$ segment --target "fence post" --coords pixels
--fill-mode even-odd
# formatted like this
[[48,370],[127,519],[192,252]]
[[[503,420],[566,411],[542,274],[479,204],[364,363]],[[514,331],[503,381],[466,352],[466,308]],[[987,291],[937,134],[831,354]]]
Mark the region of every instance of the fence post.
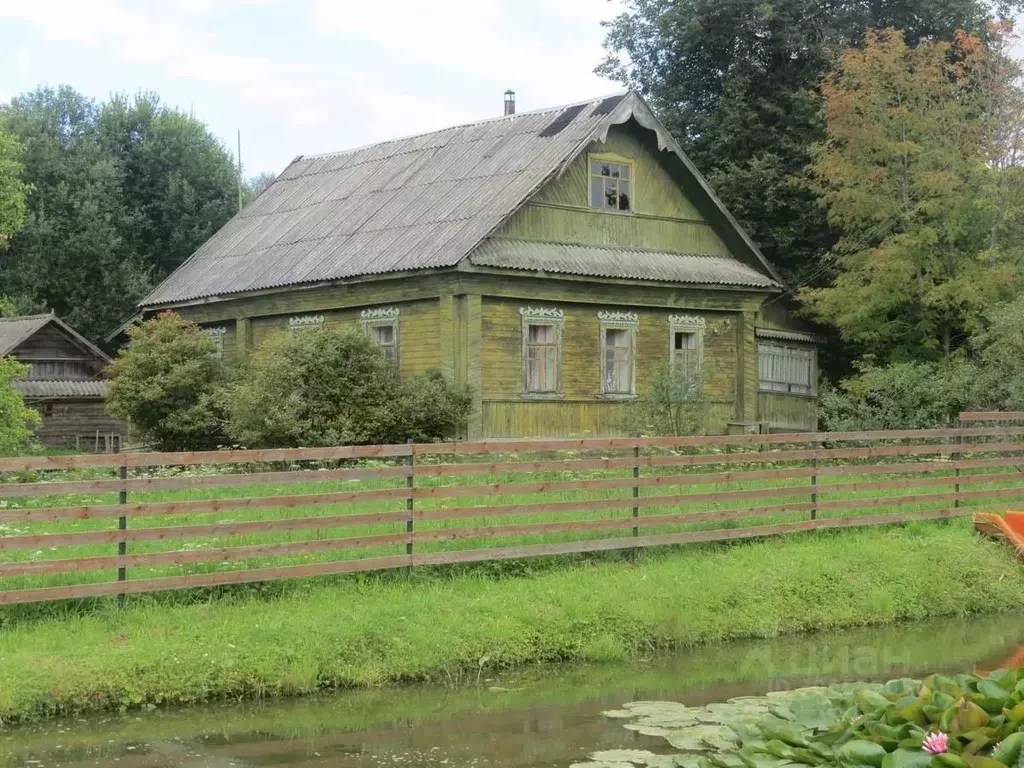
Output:
[[[961,475],[961,468],[957,465],[954,470],[957,481],[954,486],[954,509],[960,509],[960,484],[959,480]],[[957,434],[957,450],[953,453],[954,462],[958,465],[962,459],[964,438],[962,434]],[[962,419],[958,418],[957,423],[957,430],[963,430],[963,423]]]
[[[127,542],[122,538],[118,543],[118,554],[119,558],[125,557],[127,553]],[[119,566],[117,579],[119,583],[126,581],[126,567],[122,560]],[[119,505],[127,505],[127,489],[122,485],[119,495]],[[118,519],[118,531],[126,531],[127,527],[127,516],[121,515]],[[127,478],[127,465],[123,464],[119,467],[119,476],[122,484],[126,482]],[[119,607],[123,607],[126,602],[126,595],[123,591],[118,594],[118,603]]]
[[[638,481],[640,473],[639,459],[640,451],[640,445],[638,441],[633,448],[633,460],[632,475],[634,482],[632,489],[632,496],[634,500],[639,499],[639,485]],[[635,523],[639,516],[639,505],[635,503],[632,509],[632,516],[634,520],[634,524],[632,528],[632,537],[639,537],[639,526]]]
[[[818,473],[818,458],[815,454],[811,460],[812,473],[810,479],[811,490],[810,497],[811,506],[810,515],[810,520],[816,521],[818,493],[817,495]],[[812,449],[817,451],[821,443],[812,444]]]
[[408,467],[406,477],[407,498],[406,499],[406,510],[408,514],[406,525],[406,532],[410,535],[410,539],[406,545],[406,552],[410,559],[409,567],[411,571],[412,565],[413,544],[411,539],[414,529],[413,511],[414,507],[413,491],[414,485],[414,466],[413,439],[408,439],[407,443],[409,451],[407,462]]

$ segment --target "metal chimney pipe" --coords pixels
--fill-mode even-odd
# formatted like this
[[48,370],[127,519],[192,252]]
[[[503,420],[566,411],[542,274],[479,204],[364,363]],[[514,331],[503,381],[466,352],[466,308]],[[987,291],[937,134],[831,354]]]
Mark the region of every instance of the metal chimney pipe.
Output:
[[504,92],[504,116],[515,115],[515,92],[510,89]]

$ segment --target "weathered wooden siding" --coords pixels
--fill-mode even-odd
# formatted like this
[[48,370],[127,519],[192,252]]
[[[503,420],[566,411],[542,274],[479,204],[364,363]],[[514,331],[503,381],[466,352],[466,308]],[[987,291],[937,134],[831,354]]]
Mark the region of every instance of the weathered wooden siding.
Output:
[[777,393],[759,392],[757,398],[758,421],[768,424],[772,431],[812,431],[817,429],[817,402],[815,397]]
[[[124,423],[113,418],[107,413],[104,401],[96,399],[69,400],[53,400],[48,403],[34,402],[30,404],[41,412],[42,424],[36,432],[36,436],[43,445],[51,447],[72,448],[79,448],[83,450],[96,450],[97,434],[100,442],[99,450],[105,450],[108,444],[106,438],[113,435],[123,440],[127,433],[127,427]],[[46,408],[51,409],[49,414],[43,413]]]
[[[731,251],[665,170],[661,162],[627,131],[616,129],[611,132],[606,143],[596,142],[559,177],[540,190],[500,231],[499,236],[526,240],[629,247],[676,252],[699,253],[728,256]],[[612,154],[633,160],[633,214],[619,214],[591,210],[589,198],[589,154]]]
[[[440,335],[440,306],[438,300],[409,302],[384,302],[375,306],[393,306],[399,308],[399,368],[403,375],[415,375],[428,369],[442,367],[441,346],[438,342]],[[250,318],[252,346],[259,346],[274,334],[287,332],[289,319],[295,315],[311,313],[299,312],[291,314]],[[316,310],[312,314],[323,315],[325,330],[340,330],[346,328],[361,328],[360,307],[341,310]]]
[[[600,398],[600,326],[598,310],[635,311],[638,317],[636,360],[637,394],[645,393],[655,369],[669,359],[669,316],[675,314],[695,315],[706,320],[703,370],[706,395],[716,402],[710,429],[722,432],[735,411],[737,338],[737,313],[711,313],[678,308],[649,309],[618,305],[604,306],[570,302],[537,302],[491,297],[483,297],[483,345],[482,364],[483,436],[496,437],[522,435],[539,436],[545,428],[551,436],[621,434],[622,404]],[[558,308],[564,312],[562,346],[562,397],[523,396],[522,324],[520,308]]]
[[95,378],[104,368],[104,363],[72,342],[58,327],[51,323],[39,330],[13,350],[12,356],[30,365],[34,362],[66,361],[59,376],[55,375],[45,367],[45,363],[29,373],[27,379],[57,379],[66,380]]

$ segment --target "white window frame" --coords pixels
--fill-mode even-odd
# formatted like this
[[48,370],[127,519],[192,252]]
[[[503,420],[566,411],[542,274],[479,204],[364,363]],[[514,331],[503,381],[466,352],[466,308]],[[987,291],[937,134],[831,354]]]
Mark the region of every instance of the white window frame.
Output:
[[[394,351],[393,364],[397,366],[399,362],[400,351],[399,336],[399,320],[400,310],[396,307],[385,307],[381,308],[365,309],[361,311],[360,316],[363,332],[366,337],[375,343],[379,343],[373,337],[373,329],[383,327],[391,327]],[[384,345],[377,345],[383,348]]]
[[672,315],[668,317],[669,329],[669,335],[668,344],[670,364],[674,374],[677,369],[677,351],[675,345],[675,338],[677,333],[691,334],[696,337],[695,356],[694,366],[696,375],[695,384],[697,393],[703,392],[703,383],[704,339],[707,325],[706,318],[692,315]]
[[217,359],[223,359],[224,355],[224,339],[227,332],[227,327],[213,327],[204,329],[214,343],[214,357]]
[[[639,319],[637,313],[633,312],[609,311],[598,312],[600,360],[600,397],[607,399],[633,399],[636,394],[636,371],[637,339]],[[607,334],[608,330],[624,330],[628,331],[629,347],[629,391],[609,391],[607,387]]]
[[308,314],[304,315],[298,315],[290,317],[288,323],[288,329],[289,333],[297,333],[311,331],[322,330],[324,326],[324,316],[316,314]]
[[[564,396],[562,371],[563,365],[563,346],[564,310],[556,308],[537,308],[536,307],[520,307],[521,325],[522,397],[529,399],[559,399]],[[554,327],[555,339],[555,388],[551,390],[531,390],[529,378],[529,329],[530,325],[545,325]]]
[[[817,348],[811,343],[768,337],[758,339],[758,391],[763,393],[815,397],[817,393]],[[790,374],[807,365],[807,384],[795,380],[798,376]]]

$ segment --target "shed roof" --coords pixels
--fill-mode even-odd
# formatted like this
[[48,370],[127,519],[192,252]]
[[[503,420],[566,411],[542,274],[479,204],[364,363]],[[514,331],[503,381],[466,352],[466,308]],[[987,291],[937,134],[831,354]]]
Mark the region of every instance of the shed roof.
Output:
[[456,266],[546,182],[562,170],[593,141],[605,139],[610,128],[633,120],[656,135],[658,148],[674,155],[720,221],[750,267],[777,280],[778,276],[638,94],[627,93],[487,120],[338,153],[297,157],[257,199],[239,213],[139,304],[149,308],[258,290],[325,282],[352,277]]
[[32,399],[78,398],[99,399],[106,398],[108,381],[99,379],[93,380],[44,380],[22,379],[13,381],[13,387],[25,397]]
[[474,265],[564,274],[710,285],[774,289],[779,286],[773,279],[732,258],[712,255],[673,253],[614,247],[601,247],[554,243],[493,239],[486,242],[469,256],[469,262]]

